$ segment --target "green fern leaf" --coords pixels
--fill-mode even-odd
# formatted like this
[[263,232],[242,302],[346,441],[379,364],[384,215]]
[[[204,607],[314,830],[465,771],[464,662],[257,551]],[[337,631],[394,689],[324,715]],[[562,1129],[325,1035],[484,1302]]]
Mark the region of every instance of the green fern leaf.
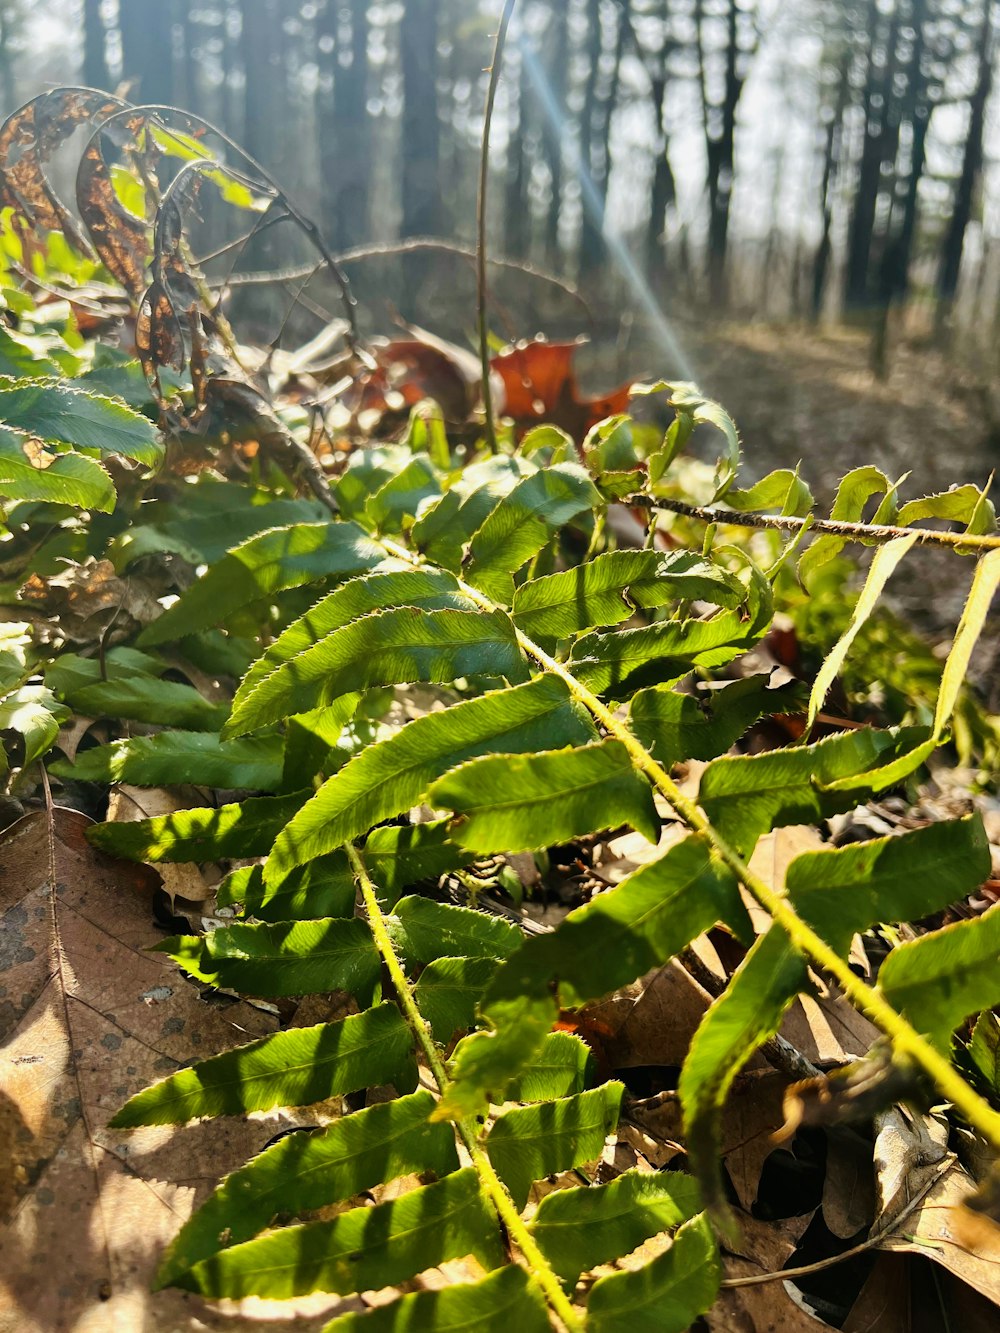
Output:
[[518,1108],[499,1116],[487,1136],[486,1147],[492,1164],[507,1186],[518,1210],[526,1204],[532,1183],[546,1176],[600,1158],[606,1137],[616,1130],[624,1087],[621,1083],[612,1081],[590,1091],[561,1099]]
[[656,607],[675,600],[705,600],[724,607],[737,607],[747,594],[739,580],[725,570],[687,551],[668,554],[647,550],[607,552],[576,568],[526,582],[513,593],[512,616],[516,625],[528,635],[560,638],[600,626],[611,626],[630,617],[636,607]]
[[760,937],[733,975],[724,993],[709,1007],[693,1038],[680,1076],[679,1091],[684,1114],[685,1141],[691,1166],[701,1185],[703,1195],[717,1225],[726,1233],[733,1230],[722,1181],[719,1130],[722,1106],[736,1075],[760,1044],[776,1032],[787,1007],[806,980],[805,965],[782,930],[774,925]]
[[587,1310],[587,1333],[619,1333],[627,1327],[631,1333],[683,1333],[715,1302],[722,1276],[722,1268],[715,1239],[707,1220],[701,1215],[680,1227],[670,1248],[640,1269],[600,1278],[591,1290]]
[[914,533],[891,541],[876,551],[863,587],[853,611],[848,627],[824,660],[816,677],[810,695],[806,731],[811,731],[828,692],[835,680],[859,631],[874,611],[886,583],[900,561],[917,541]]
[[514,753],[585,741],[595,735],[593,724],[558,677],[546,676],[510,689],[494,691],[411,721],[393,736],[368,747],[328,780],[277,838],[264,874],[268,883],[277,883],[297,866],[365,833],[374,825],[417,805],[433,781],[461,761],[488,752]]
[[[861,466],[846,474],[840,482],[830,515],[831,520],[857,522],[861,520],[868,501],[875,495],[883,496],[873,521],[881,523],[895,523],[898,517],[898,500],[896,491],[886,474],[874,466]],[[837,556],[846,543],[846,538],[831,534],[823,534],[813,541],[799,560],[798,577],[805,587],[818,570]]]
[[509,1101],[542,1102],[565,1097],[583,1092],[593,1071],[594,1061],[590,1048],[580,1037],[570,1032],[555,1031],[548,1034],[535,1058],[505,1089],[505,1098]]
[[681,693],[669,686],[659,686],[640,691],[633,696],[629,708],[629,723],[634,734],[661,764],[668,768],[686,759],[710,760],[726,752],[759,718],[796,711],[801,691],[795,683],[771,689],[768,675],[752,675],[726,686],[695,695]]
[[585,635],[574,643],[569,664],[575,675],[594,692],[614,698],[625,698],[641,687],[679,679],[696,665],[710,667],[724,664],[750,648],[769,629],[772,613],[772,597],[769,585],[759,574],[753,573],[746,612],[727,610],[705,619],[672,620],[637,629]]
[[[975,485],[968,484],[906,502],[901,507],[896,521],[904,527],[923,519],[934,518],[969,525],[966,531],[982,534],[996,531],[996,515],[994,506]],[[975,527],[971,526],[976,519]]]
[[318,859],[300,868],[274,889],[264,885],[262,864],[231,872],[215,891],[218,906],[241,905],[245,914],[268,922],[285,922],[336,917],[352,917],[355,911],[356,885],[345,853],[340,851]]
[[253,1295],[274,1299],[286,1299],[316,1291],[344,1294],[396,1284],[450,1259],[473,1255],[487,1268],[499,1267],[505,1260],[499,1230],[473,1169],[467,1168],[392,1201],[343,1213],[330,1221],[286,1228],[220,1252],[194,1265],[178,1279],[178,1284],[210,1296],[239,1299]]
[[397,900],[400,891],[425,879],[436,879],[442,874],[469,864],[473,856],[449,838],[449,820],[442,819],[425,823],[400,826],[389,825],[374,829],[365,843],[365,859],[370,873],[380,892],[380,899],[387,908]]
[[888,956],[879,974],[879,988],[892,1006],[904,1013],[912,1025],[947,1053],[955,1030],[971,1014],[1000,1004],[1000,972],[996,963],[1000,953],[1000,908],[995,907],[978,918],[958,922],[901,945]]
[[368,1005],[379,977],[380,961],[367,922],[357,919],[337,919],[269,922],[221,926],[203,936],[185,936],[167,940],[154,947],[174,958],[183,969],[212,985],[258,996],[297,996],[332,990],[343,990]]
[[944,821],[895,836],[801,854],[790,863],[786,874],[785,889],[800,915],[840,954],[846,956],[853,935],[875,924],[917,920],[975,891],[990,875],[991,853],[981,818],[977,815],[953,821]]
[[324,1129],[286,1135],[227,1178],[184,1225],[165,1254],[156,1279],[159,1287],[173,1284],[181,1273],[220,1250],[220,1237],[225,1235],[227,1247],[248,1240],[269,1226],[278,1214],[300,1214],[349,1198],[372,1187],[413,1172],[432,1171],[441,1177],[459,1168],[453,1134],[448,1126],[429,1124],[428,1117],[435,1104],[431,1093],[421,1090],[390,1102],[377,1104],[334,1121]]
[[505,1022],[506,1006],[534,996],[552,1021],[558,1005],[574,1009],[619,989],[679,952],[695,937],[721,920],[740,920],[742,913],[736,881],[729,870],[715,858],[708,843],[695,834],[671,847],[662,857],[641,867],[615,887],[570,913],[555,931],[530,938],[498,973],[484,1001],[484,1014],[500,1025]]
[[323,1333],[426,1333],[430,1330],[445,1330],[449,1333],[508,1333],[515,1328],[518,1333],[551,1333],[551,1325],[543,1295],[529,1275],[517,1265],[509,1265],[474,1283],[461,1283],[441,1289],[416,1292],[362,1314],[353,1312],[337,1317],[324,1327]]
[[495,755],[479,757],[453,769],[431,787],[427,796],[432,807],[455,811],[451,835],[455,842],[478,853],[537,849],[564,842],[596,830],[629,823],[654,844],[659,836],[659,821],[649,784],[636,772],[629,753],[620,741],[610,740],[582,746],[521,756]]
[[[705,770],[700,782],[699,801],[716,829],[748,855],[762,834],[779,825],[812,823],[839,811],[852,808],[874,781],[867,776],[880,758],[887,758],[897,746],[898,733],[867,728],[832,736],[813,745],[787,748],[758,755],[716,758]],[[831,789],[830,784],[843,779],[845,790]]]
[[415,998],[422,1015],[429,1025],[436,1041],[445,1046],[457,1032],[466,1031],[475,1025],[477,1007],[486,987],[499,965],[499,960],[491,957],[453,957],[441,956],[424,967],[414,988]]
[[170,1075],[134,1096],[118,1111],[110,1123],[115,1128],[180,1123],[203,1116],[245,1113],[277,1106],[301,1106],[385,1082],[412,1080],[415,1074],[412,1036],[395,1006],[388,1003],[334,1023],[280,1031]]
[[56,454],[37,442],[31,434],[0,425],[0,495],[5,500],[60,504],[111,514],[116,504],[116,491],[109,475],[97,460],[78,454]]
[[46,682],[74,709],[85,716],[118,718],[194,731],[217,732],[225,722],[228,710],[225,705],[208,702],[193,686],[159,678],[168,664],[133,650],[116,649],[107,655],[105,662],[106,677],[102,679],[100,662],[73,654],[62,654],[45,671]]
[[604,505],[601,497],[584,469],[575,464],[562,463],[524,478],[494,507],[471,539],[467,580],[495,600],[509,605],[513,594],[513,574],[541,549],[559,529],[584,513]]
[[28,381],[0,383],[0,420],[7,426],[30,433],[36,439],[55,441],[106,456],[119,455],[150,467],[158,465],[163,455],[163,444],[153,423],[120,400],[77,388],[57,379],[36,379]]
[[458,1117],[477,1113],[488,1100],[499,1101],[512,1078],[536,1059],[560,1006],[574,1008],[618,989],[679,951],[704,930],[725,918],[746,935],[746,918],[735,880],[700,837],[692,836],[671,848],[661,858],[642,867],[616,887],[571,913],[555,932],[529,939],[497,972],[480,1008],[494,1030],[477,1033],[459,1044],[451,1064],[452,1085],[442,1103],[442,1112]]
[[208,732],[166,730],[155,735],[116,741],[81,752],[75,763],[60,760],[50,768],[56,775],[77,781],[108,783],[125,782],[139,786],[164,786],[181,783],[223,788],[273,791],[282,785],[282,742],[279,736],[249,737],[226,741]]
[[87,830],[88,841],[102,850],[127,859],[151,862],[186,862],[266,855],[277,835],[310,795],[304,791],[285,796],[252,798],[214,808],[198,807],[134,822],[109,822],[95,825]]
[[516,926],[500,917],[492,917],[480,911],[432,901],[426,898],[414,896],[402,899],[395,907],[396,932],[400,949],[412,962],[427,963],[444,956],[501,959],[508,957],[520,947],[523,938]]
[[410,606],[371,613],[356,619],[280,666],[258,684],[242,705],[235,708],[226,729],[226,735],[240,735],[355,690],[420,681],[444,683],[469,675],[503,676],[516,683],[525,680],[529,673],[508,617],[502,611],[427,610]]
[[725,494],[725,507],[738,512],[765,512],[774,510],[783,516],[805,516],[811,511],[814,501],[810,488],[799,476],[798,470],[778,469],[768,474],[748,489],[728,489]]
[[441,482],[434,467],[427,455],[416,455],[367,500],[364,514],[377,532],[401,533],[405,520],[415,518],[422,504],[441,494]]
[[216,627],[241,608],[279,592],[328,578],[342,579],[384,566],[395,567],[395,562],[354,523],[336,522],[294,525],[262,532],[231,550],[138,637],[140,645],[149,646],[180,638],[197,630]]
[[649,1237],[674,1229],[690,1219],[701,1209],[700,1189],[694,1178],[679,1171],[642,1172],[631,1169],[606,1185],[558,1190],[545,1196],[528,1227],[557,1274],[567,1283],[573,1282],[585,1271],[629,1253]]
[[520,481],[538,471],[537,466],[525,457],[499,454],[465,468],[458,480],[440,500],[423,511],[411,530],[410,537],[416,548],[438,563],[449,569],[458,569],[461,563],[464,546],[503,497],[510,493]]
[[234,715],[243,709],[258,686],[282,665],[313,647],[330,634],[362,616],[375,611],[404,606],[418,606],[427,609],[475,610],[475,603],[459,592],[456,577],[444,571],[428,569],[366,575],[351,579],[322,599],[287,627],[253,664],[240,684],[233,702]]

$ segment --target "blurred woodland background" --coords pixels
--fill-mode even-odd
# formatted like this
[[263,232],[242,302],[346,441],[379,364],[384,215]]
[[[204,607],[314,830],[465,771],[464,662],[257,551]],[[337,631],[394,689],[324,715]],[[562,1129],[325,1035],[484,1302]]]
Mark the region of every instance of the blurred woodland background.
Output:
[[[506,52],[491,140],[491,251],[543,268],[577,287],[588,306],[522,272],[494,269],[493,324],[496,337],[589,335],[581,365],[593,388],[642,375],[695,379],[732,409],[748,439],[752,469],[804,460],[821,488],[857,462],[912,468],[926,488],[985,477],[1000,454],[1000,102],[997,77],[1000,7],[994,0],[519,0]],[[148,103],[171,103],[206,116],[244,145],[319,222],[336,252],[428,234],[473,243],[485,81],[500,0],[82,0],[0,0],[0,94],[5,112],[49,85],[80,81]],[[469,346],[475,319],[473,269],[461,255],[422,252],[368,256],[348,268],[368,329],[389,332],[400,318]],[[252,268],[294,265],[303,257],[281,234],[266,234],[254,244]],[[234,296],[250,323],[267,324],[269,289],[248,287]],[[308,303],[319,321],[326,307],[317,296]]]

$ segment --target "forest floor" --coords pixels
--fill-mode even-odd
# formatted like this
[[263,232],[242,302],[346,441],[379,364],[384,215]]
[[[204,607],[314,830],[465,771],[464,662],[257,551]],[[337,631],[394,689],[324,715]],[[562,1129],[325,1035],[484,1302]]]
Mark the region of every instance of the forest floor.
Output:
[[[888,377],[881,380],[872,372],[870,336],[849,328],[819,330],[807,325],[732,320],[711,325],[675,322],[675,333],[690,363],[692,377],[707,394],[721,401],[736,419],[745,443],[747,473],[759,476],[776,467],[793,467],[801,461],[804,475],[822,502],[831,501],[838,479],[852,467],[873,463],[891,475],[911,471],[917,491],[933,491],[970,480],[982,485],[1000,459],[1000,389],[975,369],[962,367],[938,349],[899,341],[890,352]],[[601,336],[580,358],[583,367],[592,366],[595,388],[605,388],[612,377],[671,377],[675,370],[662,364],[662,354],[637,330],[622,348]]]
[[697,338],[695,348],[704,389],[727,403],[748,442],[748,462],[752,470],[794,465],[801,459],[812,484],[827,499],[846,469],[872,462],[892,475],[911,470],[918,490],[941,490],[956,482],[973,481],[982,485],[1000,457],[1000,421],[996,416],[996,393],[973,371],[960,371],[948,357],[932,348],[901,344],[892,350],[887,378],[879,380],[870,366],[870,340],[865,334],[850,330],[820,332],[800,326],[730,323]]
[[[887,378],[879,379],[871,368],[871,337],[858,329],[820,329],[797,323],[771,323],[731,320],[711,325],[675,322],[674,329],[699,388],[722,403],[735,418],[743,440],[746,484],[775,468],[801,466],[802,473],[824,510],[830,507],[839,481],[851,468],[874,463],[896,481],[909,472],[908,494],[927,494],[967,482],[984,485],[1000,461],[1000,385],[973,367],[960,367],[954,358],[933,347],[900,341],[891,350]],[[894,581],[889,601],[932,634],[953,628],[967,589],[966,571],[944,552],[926,548]],[[637,328],[629,339],[598,336],[580,357],[582,377],[589,388],[604,389],[615,379],[670,377],[675,371],[662,366],[662,354]]]

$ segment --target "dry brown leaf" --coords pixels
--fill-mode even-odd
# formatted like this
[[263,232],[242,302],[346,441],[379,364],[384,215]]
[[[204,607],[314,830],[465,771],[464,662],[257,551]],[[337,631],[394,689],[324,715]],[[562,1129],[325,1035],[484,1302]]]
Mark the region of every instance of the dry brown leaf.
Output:
[[875,1216],[875,1178],[871,1143],[849,1130],[833,1129],[827,1132],[826,1170],[821,1205],[824,1220],[829,1230],[840,1239],[849,1240],[871,1225]]
[[107,1122],[125,1099],[168,1071],[274,1030],[274,1021],[246,1005],[207,1005],[163,955],[145,952],[157,940],[150,913],[156,878],[147,867],[114,861],[93,850],[84,837],[90,821],[76,811],[58,809],[26,815],[0,837],[0,937],[3,941],[6,995],[0,1014],[0,1130],[6,1151],[0,1173],[0,1329],[5,1333],[100,1333],[151,1329],[161,1333],[229,1326],[229,1319],[179,1291],[150,1294],[149,1285],[160,1251],[220,1176],[243,1162],[295,1119],[282,1111],[241,1121],[227,1117],[186,1127],[158,1127],[125,1133],[108,1130]]
[[109,115],[124,104],[102,92],[76,88],[60,88],[44,93],[28,102],[6,120],[0,140],[0,159],[4,164],[0,174],[0,205],[13,208],[16,224],[26,233],[34,226],[62,233],[80,253],[90,254],[90,249],[74,217],[55,192],[46,175],[45,167],[50,158],[80,125]]
[[56,745],[70,762],[75,762],[79,746],[83,738],[95,723],[96,719],[74,715],[59,731]]
[[[140,787],[121,784],[111,790],[107,815],[107,822],[131,822],[176,812],[187,807],[191,803],[165,789]],[[182,900],[194,903],[203,903],[211,896],[211,890],[206,876],[195,863],[172,863],[163,862],[157,868],[157,873],[172,905]]]
[[878,1255],[875,1265],[843,1325],[844,1333],[936,1333],[947,1328],[952,1333],[994,1333],[997,1326],[997,1310],[986,1298],[951,1274],[932,1271],[932,1263],[921,1254],[883,1253]]
[[692,1037],[712,998],[676,960],[672,960],[646,979],[641,997],[636,1000],[608,1050],[612,1065],[616,1069],[649,1066],[681,1067]]
[[723,1109],[721,1128],[721,1147],[723,1160],[741,1205],[749,1211],[756,1199],[762,1170],[766,1160],[777,1147],[784,1146],[775,1142],[775,1135],[784,1122],[782,1107],[785,1090],[789,1081],[787,1076],[769,1068],[744,1072],[738,1078]]
[[876,1175],[879,1207],[877,1226],[881,1229],[892,1224],[892,1219],[923,1193],[941,1172],[941,1165],[948,1156],[948,1126],[941,1121],[896,1106],[876,1116],[876,1137],[873,1155]]
[[962,1205],[976,1190],[976,1183],[959,1165],[951,1164],[931,1187],[915,1210],[905,1218],[900,1227],[881,1242],[880,1249],[923,1255],[937,1264],[996,1304],[1000,1306],[1000,1230],[979,1228],[971,1235],[966,1226],[968,1212]]
[[880,1030],[852,1006],[834,986],[815,995],[800,995],[786,1015],[781,1028],[782,1035],[813,1063],[818,1065],[843,1064],[866,1054],[881,1035]]
[[[92,242],[106,267],[135,301],[141,297],[146,287],[146,266],[150,258],[149,238],[145,222],[124,208],[115,191],[110,167],[104,158],[101,136],[94,136],[88,144],[79,162],[76,185],[77,205]],[[145,116],[140,110],[119,123],[135,135],[145,123]]]
[[114,623],[116,638],[119,631],[131,632],[155,619],[162,611],[152,588],[139,577],[119,578],[111,561],[89,557],[85,561],[68,563],[64,572],[42,578],[35,574],[31,575],[20,592],[21,601],[32,608],[58,620],[62,637],[76,643],[92,644]]

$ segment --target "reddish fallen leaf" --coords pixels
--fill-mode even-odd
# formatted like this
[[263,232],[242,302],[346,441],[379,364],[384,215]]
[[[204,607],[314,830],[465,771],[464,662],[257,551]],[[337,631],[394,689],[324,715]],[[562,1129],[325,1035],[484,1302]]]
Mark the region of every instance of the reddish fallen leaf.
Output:
[[502,380],[504,392],[502,411],[520,427],[529,427],[544,422],[559,426],[580,443],[593,425],[609,416],[627,410],[631,384],[623,385],[606,395],[589,398],[580,396],[572,361],[581,342],[553,343],[537,339],[518,344],[491,360],[491,366]]
[[[374,348],[377,367],[358,380],[345,397],[355,412],[402,413],[428,397],[438,403],[447,421],[457,424],[467,421],[481,400],[481,370],[478,358],[470,351],[413,326],[410,338],[394,339]],[[516,344],[490,361],[495,414],[510,417],[521,431],[543,422],[563,428],[579,445],[592,425],[629,407],[630,383],[606,395],[589,398],[581,395],[572,362],[581,342],[550,343],[541,338]]]

